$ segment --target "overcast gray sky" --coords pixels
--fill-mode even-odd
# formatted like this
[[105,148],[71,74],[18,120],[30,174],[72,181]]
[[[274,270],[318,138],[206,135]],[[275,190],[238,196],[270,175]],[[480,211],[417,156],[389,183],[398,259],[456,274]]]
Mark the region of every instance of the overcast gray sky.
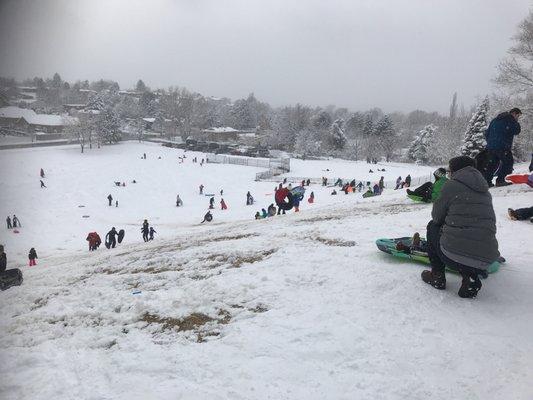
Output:
[[34,0],[0,0],[0,75],[19,79],[36,76],[47,77],[58,71],[65,80],[108,78],[118,81],[122,88],[132,87],[140,77],[152,88],[179,85],[206,95],[240,98],[253,91],[258,98],[275,106],[298,103],[324,106],[330,104],[361,110],[376,106],[388,111],[422,109],[446,112],[454,90],[459,93],[459,100],[467,106],[493,90],[490,80],[495,74],[495,67],[509,47],[517,25],[527,14],[532,3],[528,0],[190,0]]

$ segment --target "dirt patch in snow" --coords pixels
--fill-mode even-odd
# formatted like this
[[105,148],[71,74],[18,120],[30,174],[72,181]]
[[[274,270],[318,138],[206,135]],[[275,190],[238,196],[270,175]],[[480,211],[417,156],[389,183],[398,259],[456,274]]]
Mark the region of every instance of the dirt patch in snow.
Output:
[[329,238],[318,237],[314,237],[313,239],[324,244],[329,246],[344,247],[352,247],[358,244],[354,241],[347,241],[339,239]]

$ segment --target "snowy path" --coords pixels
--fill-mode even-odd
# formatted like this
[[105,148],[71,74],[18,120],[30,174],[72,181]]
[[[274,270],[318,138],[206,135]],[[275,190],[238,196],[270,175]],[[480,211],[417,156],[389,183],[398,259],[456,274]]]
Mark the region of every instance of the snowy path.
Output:
[[114,250],[91,253],[66,253],[44,259],[36,269],[24,268],[25,284],[1,293],[0,365],[1,399],[342,399],[532,399],[533,364],[532,319],[533,275],[531,268],[531,223],[506,220],[506,208],[526,205],[532,197],[525,186],[494,190],[500,248],[509,261],[500,272],[486,280],[477,300],[469,301],[458,298],[459,277],[449,274],[447,291],[439,292],[420,281],[421,266],[397,260],[375,250],[374,239],[385,236],[401,236],[424,230],[430,211],[429,205],[413,204],[397,192],[356,204],[344,203],[260,221],[230,221],[188,228],[181,235],[146,244],[127,244]]

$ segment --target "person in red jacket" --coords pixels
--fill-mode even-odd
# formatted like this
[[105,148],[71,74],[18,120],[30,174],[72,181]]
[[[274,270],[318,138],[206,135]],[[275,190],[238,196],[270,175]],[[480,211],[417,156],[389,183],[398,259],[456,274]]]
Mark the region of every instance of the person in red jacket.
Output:
[[220,203],[221,207],[221,210],[226,210],[227,208],[227,206],[224,200],[225,199],[221,199]]
[[[292,196],[288,188],[283,187],[282,188],[280,183],[280,188],[276,191],[275,196],[275,201],[278,207],[278,210],[277,215],[281,215],[280,214],[282,210],[284,215],[286,210],[290,210],[293,206],[293,201]],[[288,200],[288,202],[285,201],[286,197]]]

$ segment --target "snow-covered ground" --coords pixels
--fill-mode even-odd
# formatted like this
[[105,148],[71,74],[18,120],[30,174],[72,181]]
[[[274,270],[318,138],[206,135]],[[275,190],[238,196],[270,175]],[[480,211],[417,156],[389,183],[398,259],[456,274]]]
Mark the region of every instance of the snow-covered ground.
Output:
[[[242,204],[248,188],[265,205],[270,202],[271,183],[254,183],[255,168],[218,165],[177,164],[176,150],[144,145],[125,144],[79,155],[76,148],[46,149],[1,152],[1,209],[18,198],[17,211],[42,206],[23,219],[21,234],[3,237],[10,267],[22,265],[20,239],[28,250],[44,234],[43,251],[36,267],[23,267],[25,284],[0,293],[0,399],[513,399],[533,399],[533,341],[533,326],[532,223],[511,221],[506,216],[507,207],[531,206],[533,192],[524,185],[493,190],[500,248],[508,262],[485,282],[476,300],[458,298],[459,278],[449,274],[447,291],[437,291],[420,281],[421,266],[395,259],[376,250],[375,238],[402,236],[424,231],[432,206],[408,201],[403,191],[386,190],[382,196],[363,200],[359,194],[329,196],[329,190],[312,185],[318,204],[303,203],[301,212],[259,221],[252,220],[255,210]],[[79,216],[87,209],[100,232],[111,225],[128,229],[125,243],[112,250],[85,251],[84,236],[89,228]],[[199,182],[215,192],[223,186],[230,210],[215,212],[215,223],[198,225],[208,201],[196,193]],[[144,216],[163,232],[153,243],[138,243],[137,231]],[[38,172],[44,166],[49,189],[39,189]],[[121,201],[117,210],[106,206],[109,191]],[[176,191],[182,194],[187,206],[180,210],[173,206]],[[126,188],[113,188],[113,180],[126,180]],[[83,202],[85,209],[71,211]],[[139,183],[135,187],[129,183],[134,177]],[[146,151],[148,160],[139,158]]]
[[[0,215],[3,219],[15,213],[23,225],[18,234],[0,229],[0,243],[5,243],[13,259],[24,259],[30,247],[35,247],[41,256],[50,255],[66,249],[84,252],[87,248],[87,232],[96,231],[103,237],[113,227],[126,230],[126,243],[142,242],[140,227],[144,219],[148,219],[157,232],[156,237],[171,237],[200,222],[208,207],[209,197],[199,195],[199,185],[204,184],[204,194],[215,194],[215,223],[253,219],[255,213],[273,202],[275,182],[254,182],[256,173],[266,169],[233,165],[192,163],[192,157],[204,158],[205,154],[173,149],[154,144],[127,143],[90,150],[81,155],[78,145],[49,148],[6,150],[0,151]],[[294,170],[288,176],[320,178],[323,170],[331,168],[331,180],[336,176],[350,177],[377,182],[382,175],[391,180],[411,169],[411,175],[427,177],[434,168],[400,164],[382,165],[386,172],[369,174],[369,163],[337,160],[323,161],[307,161],[293,160]],[[314,185],[309,189],[315,192],[316,202],[311,208],[327,207],[347,200],[330,195],[332,189]],[[39,172],[42,167],[45,171],[47,188],[40,188]],[[256,205],[245,207],[247,190],[255,197]],[[229,209],[221,212],[219,203],[222,196]],[[175,206],[178,193],[186,206],[179,208]],[[302,213],[311,207],[305,200],[301,205]],[[107,197],[111,193],[114,205],[109,208]],[[359,194],[350,197],[350,201],[362,200]],[[116,187],[114,181],[127,183],[125,187]],[[178,156],[187,155],[184,163],[179,163]],[[145,152],[148,159],[140,159]],[[374,170],[382,167],[371,165]],[[114,207],[117,199],[120,206]]]

